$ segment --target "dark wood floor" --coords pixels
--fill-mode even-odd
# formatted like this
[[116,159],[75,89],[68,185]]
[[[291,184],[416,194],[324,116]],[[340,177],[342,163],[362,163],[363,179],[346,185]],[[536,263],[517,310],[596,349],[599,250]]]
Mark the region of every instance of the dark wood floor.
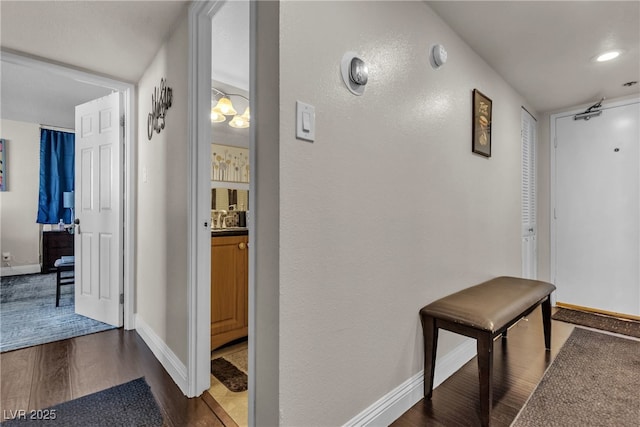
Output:
[[144,376],[163,413],[167,426],[225,426],[209,406],[216,406],[212,398],[209,402],[202,398],[187,399],[136,332],[117,329],[0,354],[0,414],[10,414],[10,411],[41,409],[125,383]]
[[[574,327],[567,323],[552,321],[552,349],[548,353],[544,348],[544,339],[540,307],[529,316],[528,321],[522,320],[509,331],[507,341],[497,339],[494,344],[492,426],[509,426],[533,391],[559,350],[570,334]],[[458,371],[435,389],[431,400],[421,400],[392,424],[393,427],[454,426],[480,426],[479,387],[477,359],[473,358]]]
[[[187,399],[175,384],[136,332],[118,329],[0,354],[0,415],[17,410],[40,409],[105,389],[144,376],[161,408],[168,426],[228,426],[234,424],[206,392],[199,398]],[[526,321],[521,321],[511,329],[506,344],[497,339],[494,348],[494,388],[492,418],[492,426],[508,426],[522,407],[573,328],[570,324],[552,321],[552,351],[545,352],[540,312],[538,308]],[[394,427],[441,426],[479,426],[479,402],[477,362],[475,358],[434,390],[432,400],[419,402],[392,424]]]

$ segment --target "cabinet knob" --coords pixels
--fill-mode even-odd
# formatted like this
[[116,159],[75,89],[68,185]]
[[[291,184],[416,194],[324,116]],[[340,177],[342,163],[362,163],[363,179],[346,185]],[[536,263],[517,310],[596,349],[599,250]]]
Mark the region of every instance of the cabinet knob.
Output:
[[246,244],[244,242],[240,242],[242,243],[239,243],[238,247],[239,249],[244,250],[246,248]]

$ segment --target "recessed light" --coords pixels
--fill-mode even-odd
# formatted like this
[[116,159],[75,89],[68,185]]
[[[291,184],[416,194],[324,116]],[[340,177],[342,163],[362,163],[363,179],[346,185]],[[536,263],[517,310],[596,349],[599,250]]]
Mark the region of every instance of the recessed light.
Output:
[[613,50],[615,51],[611,51],[603,53],[597,56],[596,59],[597,62],[603,62],[607,61],[612,60],[618,57],[621,53],[619,50]]

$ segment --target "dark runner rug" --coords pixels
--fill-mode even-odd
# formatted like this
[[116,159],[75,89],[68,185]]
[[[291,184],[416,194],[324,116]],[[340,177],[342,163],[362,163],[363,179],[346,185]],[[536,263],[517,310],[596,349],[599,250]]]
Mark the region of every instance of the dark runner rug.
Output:
[[640,338],[640,322],[632,320],[622,319],[616,317],[605,315],[562,308],[558,308],[557,312],[552,315],[552,319],[593,328]]
[[127,383],[45,409],[36,411],[16,412],[5,410],[4,418],[11,418],[0,425],[4,427],[17,426],[39,426],[46,425],[70,427],[85,427],[90,426],[103,427],[121,426],[154,427],[163,425],[163,417],[147,383],[143,377]]
[[232,392],[241,392],[247,390],[247,375],[232,363],[223,357],[219,357],[211,360],[211,373]]
[[546,372],[539,384],[514,421],[511,427],[568,426],[638,426],[640,419],[640,394],[637,389],[640,382],[640,341],[583,329],[576,327]]
[[76,314],[74,301],[75,295],[74,286],[61,286],[60,307],[55,307],[56,281],[56,274],[51,274],[36,274],[2,277],[0,281],[0,352],[4,352],[102,331],[115,328],[113,326]]

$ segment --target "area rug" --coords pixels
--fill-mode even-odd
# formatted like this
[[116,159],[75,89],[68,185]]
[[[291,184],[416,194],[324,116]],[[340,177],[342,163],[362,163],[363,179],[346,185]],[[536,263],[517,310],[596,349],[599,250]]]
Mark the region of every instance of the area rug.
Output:
[[144,378],[139,378],[130,382],[67,402],[41,410],[23,413],[18,411],[14,413],[5,410],[4,418],[11,418],[0,425],[4,426],[39,426],[46,425],[72,427],[101,426],[135,426],[158,427],[163,425],[163,417],[147,383]]
[[233,392],[242,392],[247,390],[247,374],[241,370],[232,361],[228,360],[229,356],[222,357],[219,357],[211,360],[211,374],[215,377],[228,389]]
[[575,328],[536,388],[512,424],[513,427],[566,426],[638,426],[640,419],[640,394],[637,389],[640,382],[640,341],[602,333],[580,328]]
[[628,320],[606,315],[562,308],[558,308],[557,312],[552,315],[553,319],[565,322],[589,327],[593,328],[617,333],[640,338],[640,321]]
[[62,286],[59,308],[55,306],[56,283],[56,274],[51,274],[36,274],[4,277],[0,278],[0,352],[4,352],[102,331],[115,328],[112,326],[74,313],[74,286]]

